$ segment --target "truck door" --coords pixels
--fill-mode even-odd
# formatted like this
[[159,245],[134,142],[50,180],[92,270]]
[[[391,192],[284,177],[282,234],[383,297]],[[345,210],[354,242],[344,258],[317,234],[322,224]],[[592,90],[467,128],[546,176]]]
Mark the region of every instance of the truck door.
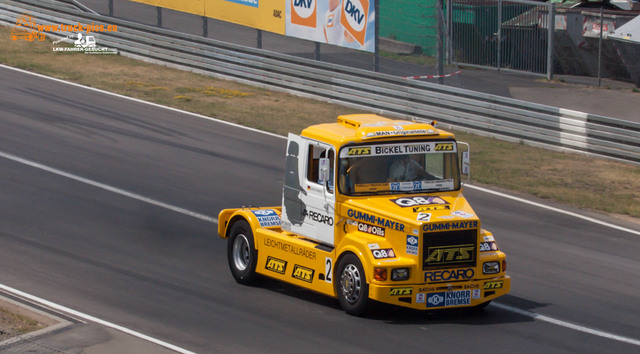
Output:
[[[282,224],[283,229],[314,239],[329,245],[334,245],[335,203],[334,185],[335,177],[335,150],[329,145],[289,133],[284,181],[283,183]],[[320,158],[328,158],[330,162],[330,179],[322,184],[319,180]]]

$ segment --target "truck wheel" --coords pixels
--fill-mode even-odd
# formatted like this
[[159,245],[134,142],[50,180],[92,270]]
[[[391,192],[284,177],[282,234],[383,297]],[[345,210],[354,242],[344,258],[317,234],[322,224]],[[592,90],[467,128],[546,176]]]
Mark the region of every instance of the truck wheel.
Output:
[[230,230],[230,234],[227,245],[227,254],[229,267],[234,278],[239,283],[245,285],[249,285],[252,281],[254,277],[257,259],[257,251],[254,246],[254,239],[251,228],[247,222],[243,220],[234,223]]
[[355,316],[359,316],[365,313],[369,302],[368,294],[369,288],[362,265],[358,257],[352,254],[348,254],[341,259],[337,269],[338,281],[336,285],[337,289],[337,295],[341,306],[347,313]]

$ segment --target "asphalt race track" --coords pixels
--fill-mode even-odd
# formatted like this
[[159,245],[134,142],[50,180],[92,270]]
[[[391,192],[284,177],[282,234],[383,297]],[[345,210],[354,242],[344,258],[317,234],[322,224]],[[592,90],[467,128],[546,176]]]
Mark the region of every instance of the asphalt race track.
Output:
[[347,316],[335,300],[264,278],[256,288],[236,285],[227,268],[225,241],[217,237],[215,219],[222,208],[246,205],[279,205],[283,171],[285,139],[11,70],[0,67],[0,267],[0,283],[195,352],[485,352],[547,352],[612,353],[639,352],[640,332],[638,324],[640,235],[473,189],[465,191],[485,227],[494,232],[501,248],[508,254],[508,273],[513,277],[512,292],[479,313],[452,311],[431,314],[379,306],[377,313],[365,319]]

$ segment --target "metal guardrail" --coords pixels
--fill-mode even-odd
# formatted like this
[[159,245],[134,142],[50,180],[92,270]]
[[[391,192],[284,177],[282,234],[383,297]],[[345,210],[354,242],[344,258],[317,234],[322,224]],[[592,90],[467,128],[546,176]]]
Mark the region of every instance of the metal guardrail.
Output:
[[[85,12],[56,3],[30,0],[1,0],[0,5],[0,21],[10,25],[15,24],[16,17],[28,10],[37,18],[39,24],[58,24],[97,23],[118,25],[118,31],[94,33],[99,45],[116,48],[125,54],[170,64],[209,74],[295,92],[349,106],[371,110],[387,115],[410,119],[436,120],[459,130],[552,149],[583,152],[640,164],[640,123],[589,114],[487,94],[418,81],[256,49]],[[69,33],[52,31],[51,35],[65,36]]]

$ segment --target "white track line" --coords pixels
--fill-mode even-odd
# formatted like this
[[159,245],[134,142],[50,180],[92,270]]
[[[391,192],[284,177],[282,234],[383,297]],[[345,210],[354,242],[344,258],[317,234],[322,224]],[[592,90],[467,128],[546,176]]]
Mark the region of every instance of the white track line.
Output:
[[[217,224],[217,219],[176,207],[93,181],[58,170],[44,165],[26,160],[13,155],[0,152],[0,156],[38,168],[110,191],[142,201]],[[133,98],[78,84],[7,66],[0,64],[0,67],[36,76],[42,78],[94,91],[132,101],[197,117],[272,136],[284,139],[285,137],[213,118]],[[594,335],[639,346],[640,341],[630,338],[616,335],[573,324],[542,315],[494,302],[492,306],[523,315],[539,320]],[[465,183],[465,187],[524,203],[567,215],[629,233],[640,235],[640,232],[578,214],[495,191]],[[146,339],[155,343],[156,340],[141,334],[141,338]],[[122,331],[128,333],[136,333],[123,327]],[[111,324],[112,329],[121,327]],[[95,319],[101,323],[109,323],[104,321]],[[0,288],[9,288],[0,284]],[[70,313],[78,313],[69,309]],[[11,290],[17,292],[19,290]]]
[[103,325],[107,327],[112,328],[158,345],[175,351],[181,353],[189,354],[194,353],[185,349],[129,329],[95,317],[46,300],[7,286],[0,284],[0,289],[20,297],[44,306],[61,312],[70,314],[76,317]]
[[640,231],[638,231],[602,221],[586,216],[568,211],[531,201],[521,198],[502,193],[473,185],[465,184],[464,187],[473,189],[498,196],[534,206],[581,219],[590,222],[636,235],[640,235]]
[[10,154],[6,153],[0,151],[0,156],[10,160],[36,168],[83,183],[137,200],[193,217],[202,220],[218,224],[218,218],[211,217],[158,201],[142,196],[120,189],[75,175],[38,163]]
[[554,318],[506,305],[498,303],[492,303],[490,306],[496,307],[511,312],[538,320],[585,333],[605,338],[638,346],[640,346],[640,340],[613,334],[611,333],[594,329],[559,320]]

